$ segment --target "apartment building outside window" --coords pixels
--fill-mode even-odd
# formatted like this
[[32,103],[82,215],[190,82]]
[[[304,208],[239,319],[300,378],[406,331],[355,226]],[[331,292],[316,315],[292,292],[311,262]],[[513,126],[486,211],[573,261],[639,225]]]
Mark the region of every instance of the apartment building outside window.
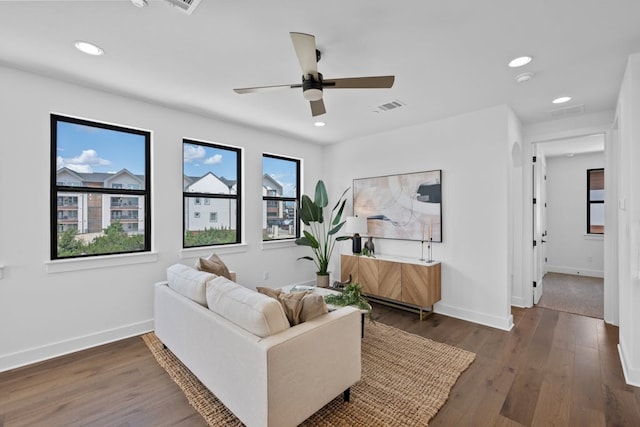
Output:
[[150,221],[150,132],[141,130],[52,114],[50,118],[51,130],[51,259],[73,258],[150,251],[151,246]]
[[262,181],[263,189],[263,241],[293,239],[299,237],[299,226],[296,211],[300,197],[300,160],[271,154],[263,154],[263,177]]
[[241,149],[213,143],[183,139],[183,248],[240,243],[241,239]]

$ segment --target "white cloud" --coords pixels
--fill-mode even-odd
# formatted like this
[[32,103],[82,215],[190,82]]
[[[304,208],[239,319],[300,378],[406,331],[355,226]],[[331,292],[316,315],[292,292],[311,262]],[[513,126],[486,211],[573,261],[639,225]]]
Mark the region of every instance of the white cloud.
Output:
[[210,157],[206,159],[204,163],[210,165],[220,163],[222,160],[222,155],[220,154],[215,154],[215,155]]
[[111,165],[110,161],[99,157],[96,151],[92,149],[87,150],[83,150],[79,156],[71,158],[64,158],[61,156],[57,156],[57,168],[66,167],[74,171],[84,173],[93,173],[93,166],[106,166]]
[[201,159],[205,157],[206,153],[204,148],[200,146],[197,146],[185,144],[184,146],[183,153],[184,161],[188,163],[198,159]]

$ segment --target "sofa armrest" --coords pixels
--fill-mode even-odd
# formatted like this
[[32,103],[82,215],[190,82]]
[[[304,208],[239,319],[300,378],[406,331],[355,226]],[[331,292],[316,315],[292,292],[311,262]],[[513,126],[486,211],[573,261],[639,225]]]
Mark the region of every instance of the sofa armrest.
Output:
[[267,347],[268,385],[268,406],[269,425],[297,425],[361,379],[361,312],[353,307],[345,307],[261,340],[260,345]]

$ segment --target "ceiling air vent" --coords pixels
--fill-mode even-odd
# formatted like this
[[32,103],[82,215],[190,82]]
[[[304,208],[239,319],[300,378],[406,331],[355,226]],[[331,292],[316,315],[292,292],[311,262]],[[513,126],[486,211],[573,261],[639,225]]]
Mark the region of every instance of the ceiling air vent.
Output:
[[164,0],[173,6],[187,14],[191,14],[199,4],[202,0]]
[[560,119],[579,115],[584,114],[584,104],[580,104],[578,105],[570,106],[552,110],[547,113],[549,118],[553,120],[556,119]]
[[377,107],[375,111],[376,112],[385,112],[406,106],[407,105],[403,102],[399,100],[393,100],[395,101],[388,102]]

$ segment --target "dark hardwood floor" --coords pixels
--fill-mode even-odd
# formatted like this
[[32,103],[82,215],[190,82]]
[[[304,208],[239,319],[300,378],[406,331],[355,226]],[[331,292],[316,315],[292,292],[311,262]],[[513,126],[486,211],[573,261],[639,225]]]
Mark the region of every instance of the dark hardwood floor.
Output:
[[[376,320],[425,337],[476,352],[477,358],[455,385],[447,402],[431,422],[430,426],[640,426],[640,389],[625,384],[617,351],[618,329],[597,319],[541,308],[513,309],[515,328],[507,332],[435,314],[420,322],[417,315],[375,304]],[[136,337],[0,374],[0,426],[201,426],[206,424],[188,403],[180,390],[157,364],[141,339]]]

